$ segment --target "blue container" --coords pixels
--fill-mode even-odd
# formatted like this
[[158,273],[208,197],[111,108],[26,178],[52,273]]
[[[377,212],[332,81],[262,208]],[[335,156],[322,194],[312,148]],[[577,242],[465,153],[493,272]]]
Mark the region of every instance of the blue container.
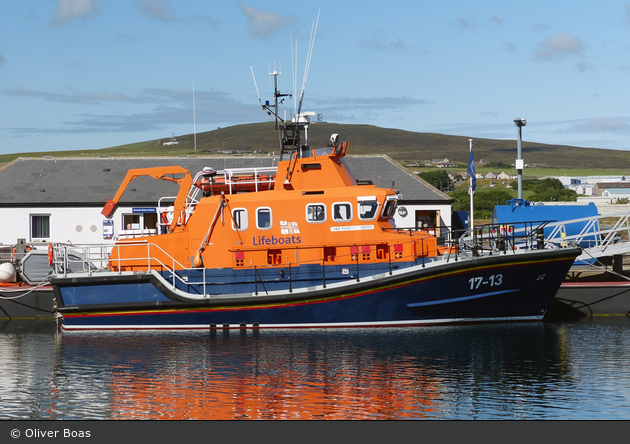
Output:
[[[589,218],[599,215],[596,205],[593,202],[586,205],[546,205],[539,203],[535,205],[527,200],[521,199],[512,199],[502,206],[495,206],[493,213],[493,223],[504,224],[516,224],[526,222],[533,222],[534,227],[545,221],[554,222],[570,221],[576,219]],[[564,236],[570,236],[577,235],[581,233],[590,221],[585,221],[575,222],[564,225]],[[595,245],[595,241],[599,241],[599,235],[592,235],[584,238],[580,243],[583,248],[587,248]],[[549,236],[554,227],[545,227],[544,231],[545,239]],[[588,231],[599,231],[599,225],[597,221],[594,230]]]

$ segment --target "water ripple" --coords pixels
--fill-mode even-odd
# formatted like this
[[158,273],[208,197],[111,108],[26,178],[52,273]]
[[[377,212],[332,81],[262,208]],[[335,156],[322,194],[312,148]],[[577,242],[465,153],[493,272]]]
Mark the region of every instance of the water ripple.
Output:
[[0,419],[334,419],[630,419],[630,368],[626,365],[630,352],[630,323],[625,320],[589,321],[569,323],[504,324],[449,327],[344,330],[192,332],[58,333],[53,325],[28,325],[14,321],[0,323]]

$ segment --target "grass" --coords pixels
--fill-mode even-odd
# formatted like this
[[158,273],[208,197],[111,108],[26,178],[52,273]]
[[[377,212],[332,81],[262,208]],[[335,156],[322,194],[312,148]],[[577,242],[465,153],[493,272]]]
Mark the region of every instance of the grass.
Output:
[[[51,155],[56,157],[141,156],[147,157],[224,155],[219,151],[230,150],[245,153],[260,152],[264,155],[279,151],[279,134],[273,122],[238,125],[197,134],[196,139],[192,134],[177,136],[178,145],[164,145],[171,137],[94,150],[90,149],[74,151],[19,153],[0,155],[0,164],[5,164],[19,157],[41,157]],[[308,133],[310,147],[325,147],[331,134],[338,133],[342,141],[350,141],[349,155],[376,154],[385,154],[404,165],[410,161],[423,162],[438,158],[447,158],[461,166],[450,171],[465,171],[469,149],[468,137],[428,133],[419,133],[378,127],[370,125],[346,125],[330,123],[311,123]],[[546,164],[548,168],[526,168],[524,174],[528,177],[536,177],[568,175],[595,175],[630,174],[630,154],[626,151],[537,144],[524,141],[522,151],[524,160],[529,163]],[[516,174],[516,170],[510,167],[516,156],[516,140],[474,139],[475,159],[498,163],[503,163],[504,167],[477,167],[477,172],[482,173],[490,171]]]

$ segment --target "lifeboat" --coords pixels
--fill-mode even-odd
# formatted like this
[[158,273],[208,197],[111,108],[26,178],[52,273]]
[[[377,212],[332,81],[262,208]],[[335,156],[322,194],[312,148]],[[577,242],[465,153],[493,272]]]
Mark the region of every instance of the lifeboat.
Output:
[[248,169],[241,172],[234,170],[225,170],[222,174],[218,174],[213,168],[207,167],[202,172],[199,178],[194,182],[194,186],[203,191],[206,195],[217,194],[232,194],[248,192],[254,192],[273,189],[275,181],[275,174],[258,173],[256,169],[252,170]]
[[143,175],[180,184],[169,225],[162,234],[119,241],[112,246],[54,244],[52,284],[57,298],[57,316],[64,331],[91,330],[219,329],[401,327],[455,323],[540,321],[554,301],[556,292],[581,249],[577,248],[512,248],[517,244],[535,245],[536,227],[516,240],[514,230],[501,232],[497,227],[483,226],[458,238],[449,234],[448,227],[440,227],[441,239],[434,232],[396,229],[393,219],[402,196],[397,190],[357,181],[344,161],[350,143],[333,134],[327,146],[311,149],[306,138],[309,117],[300,113],[289,121],[281,120],[276,112],[279,95],[276,89],[275,105],[263,104],[263,109],[276,117],[277,127],[282,133],[277,169],[236,169],[219,172],[207,167],[193,178],[190,172],[178,166],[130,170],[112,200],[107,201],[102,213],[110,219],[128,183]]

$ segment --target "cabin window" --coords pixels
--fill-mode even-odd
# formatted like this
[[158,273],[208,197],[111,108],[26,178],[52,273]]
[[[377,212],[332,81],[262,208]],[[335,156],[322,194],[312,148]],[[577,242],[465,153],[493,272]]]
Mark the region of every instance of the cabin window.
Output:
[[349,203],[334,203],[333,206],[333,220],[336,222],[344,222],[352,220],[352,205]]
[[306,218],[309,223],[315,223],[324,222],[326,219],[326,208],[324,204],[311,204],[306,206]]
[[384,206],[381,217],[386,220],[393,218],[396,210],[397,206],[398,195],[391,195],[386,197],[387,198]]
[[248,226],[248,219],[247,210],[243,208],[237,208],[232,211],[232,228],[237,231],[242,231],[247,230]]
[[50,214],[33,214],[30,219],[31,229],[31,241],[37,240],[50,239]]
[[270,208],[266,207],[262,208],[258,208],[256,214],[256,218],[257,228],[261,230],[266,230],[272,228],[272,212]]
[[366,198],[359,198],[358,208],[359,218],[361,220],[373,220],[377,216],[378,212],[379,204],[375,197],[370,197]]

